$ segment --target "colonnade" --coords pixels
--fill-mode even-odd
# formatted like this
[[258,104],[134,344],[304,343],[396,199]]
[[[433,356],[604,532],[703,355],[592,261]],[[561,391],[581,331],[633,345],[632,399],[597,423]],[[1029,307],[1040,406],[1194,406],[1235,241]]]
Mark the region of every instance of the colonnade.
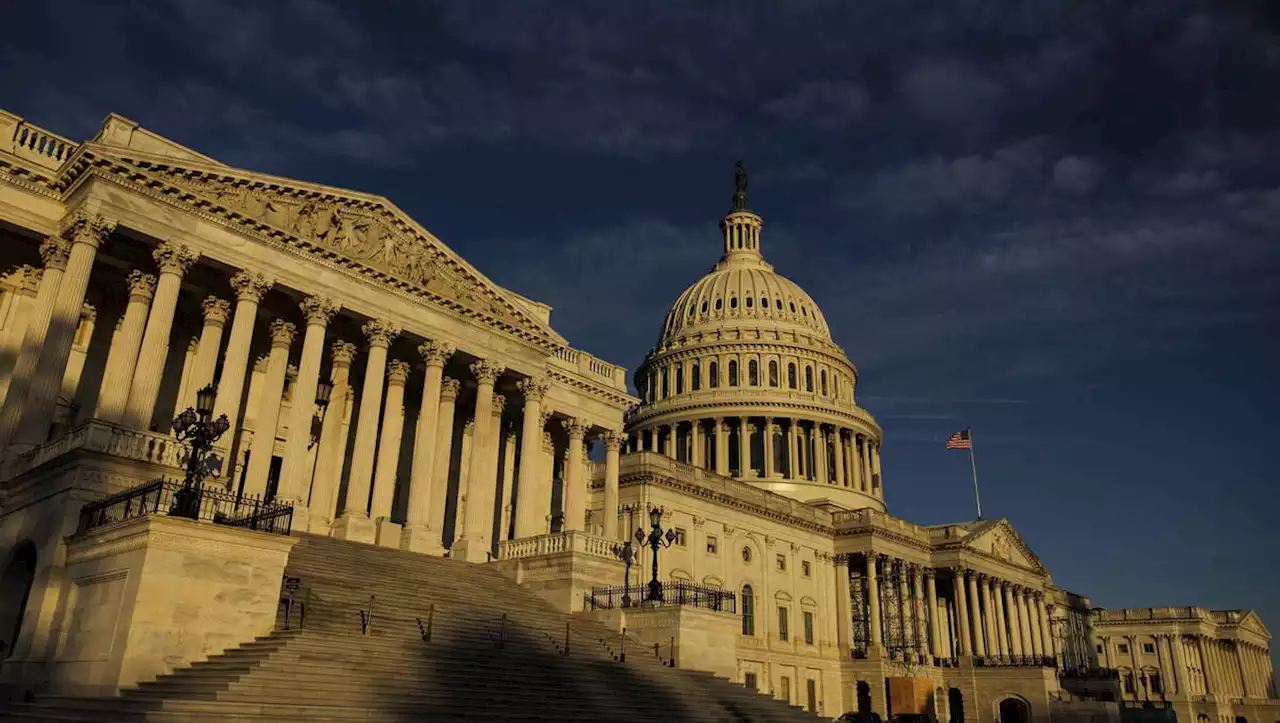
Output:
[[[335,336],[330,324],[342,309],[340,301],[304,291],[293,321],[264,313],[261,304],[276,281],[262,272],[242,269],[229,279],[235,302],[212,295],[201,303],[202,324],[186,353],[177,402],[180,409],[194,402],[195,390],[215,384],[214,416],[226,414],[231,428],[222,440],[225,473],[244,459],[243,494],[266,494],[278,428],[286,427],[276,498],[294,504],[296,526],[358,540],[442,554],[454,430],[461,421],[471,425],[466,468],[461,470],[453,556],[483,561],[509,527],[516,538],[547,533],[551,517],[552,467],[545,452],[546,430],[554,412],[544,407],[551,382],[539,376],[511,379],[501,360],[470,356],[465,365],[452,343],[421,338],[414,357],[401,359],[391,350],[405,348],[408,334],[387,319],[369,319],[361,327],[361,344]],[[99,245],[116,227],[109,219],[78,214],[63,235],[48,238],[41,246],[43,268],[0,411],[0,448],[17,453],[45,442]],[[152,251],[156,274],[137,268],[126,275],[127,300],[108,348],[94,418],[132,429],[151,429],[170,350],[183,280],[200,256],[182,244],[162,243]],[[589,483],[583,445],[589,436],[605,438],[606,492],[616,503],[620,433],[560,414],[569,441],[564,476],[563,530],[584,530]],[[268,349],[255,363],[263,370],[250,397],[257,405],[251,442],[241,417],[253,346],[264,322]],[[402,446],[412,449],[404,527],[390,519]],[[512,391],[523,399],[519,434],[503,433],[502,415]],[[421,391],[414,429],[405,429],[407,381],[420,372]],[[475,386],[473,419],[460,421],[456,402],[464,384]],[[325,410],[314,402],[326,363],[333,390]],[[297,361],[289,407],[281,405],[293,358]],[[470,371],[469,380],[446,377],[446,367]],[[351,455],[345,495],[339,495],[348,448]],[[362,379],[353,379],[353,365],[364,355]],[[312,436],[312,419],[324,412],[317,439]],[[616,520],[605,520],[606,534],[616,536]],[[501,520],[493,514],[501,488]]]
[[[724,353],[710,355],[702,354],[692,358],[668,359],[646,366],[637,384],[642,387],[641,395],[647,403],[652,404],[675,397],[717,389],[752,388],[804,393],[832,400],[853,402],[853,378],[848,368],[796,355],[769,353]],[[777,304],[783,304],[782,299],[776,299]]]
[[879,444],[876,439],[855,429],[803,419],[741,416],[690,420],[656,425],[630,431],[628,445],[631,451],[647,450],[658,452],[682,462],[713,471],[717,474],[741,478],[785,479],[815,481],[845,487],[882,497]]
[[[1172,696],[1180,697],[1214,695],[1226,698],[1259,699],[1277,697],[1269,649],[1240,640],[1222,639],[1212,635],[1170,633],[1134,634],[1099,635],[1097,639],[1102,649],[1102,666],[1121,670],[1123,695],[1131,699],[1166,699]],[[1151,672],[1160,673],[1160,685],[1153,689]],[[1127,654],[1118,651],[1121,641],[1127,646]],[[1154,663],[1144,660],[1144,655],[1155,655]],[[1149,640],[1152,653],[1145,652]]]
[[848,579],[850,615],[841,617],[848,629],[842,632],[842,641],[857,655],[868,655],[873,649],[896,659],[915,656],[921,659],[953,659],[966,655],[981,658],[992,664],[1038,664],[1057,655],[1042,591],[1012,583],[981,572],[958,567],[939,570],[924,564],[873,553],[862,556],[845,556],[845,566],[837,566],[837,581],[844,575]]

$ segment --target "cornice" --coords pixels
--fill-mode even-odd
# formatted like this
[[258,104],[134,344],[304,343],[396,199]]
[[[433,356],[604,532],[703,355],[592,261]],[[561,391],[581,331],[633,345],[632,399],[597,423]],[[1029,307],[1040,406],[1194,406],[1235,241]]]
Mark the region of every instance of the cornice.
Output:
[[22,161],[19,157],[6,154],[0,154],[0,177],[5,183],[35,194],[59,201],[64,197],[57,187],[59,180],[56,173],[52,176],[48,175],[48,171],[40,166]]
[[709,500],[728,507],[745,511],[757,516],[769,519],[803,530],[834,537],[835,527],[815,523],[748,502],[730,495],[721,494],[712,489],[683,481],[677,477],[649,472],[639,472],[620,476],[619,487],[637,484],[654,484],[678,491],[689,496]]
[[575,376],[571,376],[557,370],[553,367],[547,367],[546,374],[548,379],[586,392],[596,397],[618,406],[620,410],[626,410],[639,402],[638,398],[621,392],[617,390],[599,385]]
[[[725,410],[776,407],[860,423],[879,438],[883,440],[883,430],[868,413],[864,416],[843,409],[813,404],[807,404],[789,401],[746,398],[742,400],[727,400],[690,403],[654,410],[653,405],[641,404],[627,422],[627,429],[632,430],[642,425],[651,425],[664,422],[666,417],[681,416],[680,421],[686,421],[682,416],[705,410],[707,414],[695,414],[700,417],[731,416],[743,416]],[[783,417],[788,416],[783,414],[771,415],[751,414],[747,416],[768,416]],[[806,418],[802,413],[789,416]]]
[[[97,157],[86,151],[82,160],[92,164],[77,173],[75,168],[67,175],[68,185],[66,195],[70,195],[90,178],[98,178],[232,230],[274,249],[298,256],[416,301],[426,301],[447,312],[518,338],[548,354],[564,345],[543,334],[537,334],[463,305],[457,301],[338,254],[309,240],[304,240],[234,211],[218,206],[176,185],[146,174],[110,157]],[[384,206],[369,200],[352,199],[325,194],[319,200],[383,211],[384,219],[403,232],[420,235]],[[246,186],[259,185],[275,191],[276,185],[239,179],[227,173],[191,173],[232,179]],[[439,248],[439,242],[432,239],[428,243]],[[141,168],[151,169],[151,165],[145,161]],[[166,167],[156,165],[155,170],[164,171]],[[474,283],[482,283],[479,279],[469,276]],[[288,189],[278,188],[287,194]]]

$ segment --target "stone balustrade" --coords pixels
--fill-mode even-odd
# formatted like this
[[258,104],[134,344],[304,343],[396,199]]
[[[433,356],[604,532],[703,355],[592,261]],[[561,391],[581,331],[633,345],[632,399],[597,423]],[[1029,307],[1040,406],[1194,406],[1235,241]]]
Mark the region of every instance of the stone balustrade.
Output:
[[93,452],[118,458],[173,468],[179,474],[187,462],[188,446],[166,435],[127,428],[97,419],[91,419],[78,426],[62,437],[15,457],[4,471],[5,478],[12,478],[45,464],[59,457],[75,452]]
[[614,548],[617,541],[579,531],[566,531],[500,542],[499,547],[498,560],[511,560],[569,552],[583,553],[589,556],[612,560],[617,558]]
[[551,359],[551,366],[573,372],[585,378],[605,383],[609,387],[626,391],[626,374],[624,368],[601,360],[588,353],[566,347],[557,348]]
[[925,544],[930,544],[930,531],[926,528],[873,509],[859,509],[847,511],[838,511],[831,513],[832,523],[838,530],[845,531],[854,530],[860,528],[873,528],[906,536]]
[[50,170],[57,170],[79,145],[74,142],[27,122],[19,117],[0,110],[0,150],[8,152]]

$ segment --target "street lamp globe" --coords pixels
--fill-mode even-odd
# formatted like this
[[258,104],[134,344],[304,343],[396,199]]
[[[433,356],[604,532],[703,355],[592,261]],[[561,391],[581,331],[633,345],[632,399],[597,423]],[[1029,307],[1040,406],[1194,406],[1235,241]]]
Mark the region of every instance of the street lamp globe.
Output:
[[315,402],[317,406],[323,408],[328,406],[333,389],[333,384],[327,380],[318,382]]
[[210,384],[199,390],[196,395],[196,412],[203,418],[207,418],[211,416],[213,412],[216,390],[214,386]]

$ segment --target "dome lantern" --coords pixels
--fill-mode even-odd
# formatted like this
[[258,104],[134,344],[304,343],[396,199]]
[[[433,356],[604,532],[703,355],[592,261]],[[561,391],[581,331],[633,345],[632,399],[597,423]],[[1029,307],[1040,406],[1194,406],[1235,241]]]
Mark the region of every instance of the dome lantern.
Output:
[[731,211],[722,221],[720,225],[723,233],[724,253],[722,263],[763,264],[763,258],[760,249],[760,239],[763,222],[762,218],[747,208],[747,195],[748,177],[743,161],[738,161],[735,165],[735,189]]

